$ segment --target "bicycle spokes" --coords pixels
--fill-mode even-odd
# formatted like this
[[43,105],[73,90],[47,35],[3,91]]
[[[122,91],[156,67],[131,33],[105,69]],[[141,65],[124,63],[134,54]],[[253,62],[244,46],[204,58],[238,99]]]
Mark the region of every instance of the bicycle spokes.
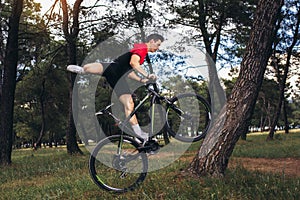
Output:
[[93,179],[97,185],[104,189],[113,191],[118,192],[124,192],[132,189],[136,187],[138,183],[142,181],[146,176],[148,164],[146,154],[138,151],[139,145],[130,138],[124,137],[122,142],[121,151],[119,146],[121,137],[117,136],[111,136],[98,143],[94,150],[90,160],[90,171]]
[[211,120],[210,115],[210,108],[207,102],[201,97],[195,94],[182,94],[171,100],[172,103],[168,106],[166,115],[167,121],[167,126],[169,133],[177,139],[187,142],[191,142],[200,140],[204,137],[208,129]]

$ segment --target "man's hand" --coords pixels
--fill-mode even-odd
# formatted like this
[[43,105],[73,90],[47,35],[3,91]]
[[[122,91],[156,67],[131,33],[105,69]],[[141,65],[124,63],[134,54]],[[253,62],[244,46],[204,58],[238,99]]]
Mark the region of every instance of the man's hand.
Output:
[[142,78],[140,82],[146,84],[149,80],[150,79]]
[[156,80],[157,78],[158,77],[154,74],[149,74],[147,78],[152,80]]

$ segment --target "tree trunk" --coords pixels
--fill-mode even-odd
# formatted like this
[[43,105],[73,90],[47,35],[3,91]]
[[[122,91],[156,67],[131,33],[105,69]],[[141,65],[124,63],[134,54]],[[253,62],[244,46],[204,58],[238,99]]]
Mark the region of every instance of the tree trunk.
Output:
[[243,140],[247,140],[247,132],[245,132],[241,134],[241,139]]
[[[64,35],[66,39],[67,44],[68,62],[70,64],[77,64],[76,58],[77,54],[76,47],[76,43],[79,32],[79,18],[80,6],[83,0],[76,0],[74,4],[72,14],[73,12],[73,24],[71,28],[71,30],[69,30],[69,18],[67,4],[66,0],[61,0],[61,2],[63,13],[63,29]],[[75,126],[73,117],[76,116],[76,113],[73,113],[72,105],[72,101],[78,99],[76,98],[72,99],[73,93],[73,86],[75,81],[76,75],[74,74],[69,74],[70,85],[69,90],[69,111],[68,126],[69,126],[66,137],[67,150],[69,154],[82,154],[82,152],[79,147],[77,143],[76,134],[76,128]]]
[[230,96],[226,104],[222,109],[220,114],[209,131],[198,153],[188,167],[187,172],[200,176],[203,175],[208,175],[218,177],[223,177],[228,164],[228,161],[231,155],[235,145],[241,135],[242,134],[248,131],[248,127],[254,108],[258,93],[262,83],[267,63],[271,53],[273,40],[275,35],[275,25],[279,11],[283,3],[283,0],[259,0],[257,9],[252,29],[244,58],[241,64],[241,68],[239,76]]
[[[143,42],[147,42],[144,40],[146,39],[146,35],[144,27],[144,23],[146,19],[145,20],[146,14],[146,6],[148,2],[147,1],[139,2],[138,2],[134,0],[131,1],[131,2],[134,9],[134,14],[135,18],[134,19],[136,23],[137,23],[139,28],[141,32],[141,38]],[[138,3],[143,3],[142,8],[142,9],[140,12],[138,9]]]
[[211,34],[208,33],[207,17],[205,8],[204,3],[205,5],[205,1],[201,0],[203,1],[199,1],[199,7],[198,11],[199,17],[199,21],[198,21],[205,47],[206,53],[206,60],[208,64],[209,76],[209,87],[211,102],[219,102],[223,105],[226,99],[226,97],[224,93],[218,77],[217,69],[215,64],[217,60],[217,55],[221,40],[221,33],[225,22],[224,11],[221,12],[220,17],[218,20],[218,24],[215,37],[215,42],[213,48],[212,45],[214,39]]
[[[69,89],[69,114],[68,123],[69,127],[66,138],[67,150],[70,155],[75,154],[83,154],[79,147],[77,143],[76,131],[76,127],[74,121],[74,116],[77,116],[76,111],[72,109],[72,101],[75,101],[79,98],[71,98],[74,96],[73,93],[73,86],[75,82],[76,75],[74,74],[70,74],[70,84],[71,82]],[[76,105],[76,102],[73,103]]]
[[23,4],[23,0],[13,0],[12,3],[12,8],[11,15],[9,19],[9,27],[7,43],[4,61],[4,69],[2,84],[2,88],[0,102],[0,111],[1,115],[0,122],[0,165],[7,165],[11,163],[11,158],[13,134],[13,116],[14,100],[16,84],[16,77],[18,57],[18,39],[19,25],[20,17],[22,13]]
[[[282,103],[283,105],[285,100],[285,95],[286,82],[288,75],[290,64],[291,57],[293,52],[293,50],[296,44],[299,39],[299,34],[300,16],[300,12],[299,10],[297,15],[298,17],[292,43],[287,49],[287,55],[286,62],[284,66],[284,73],[282,77],[282,78],[279,79],[280,93],[278,104],[276,110],[276,112],[271,125],[269,134],[267,140],[272,140],[274,136],[275,130],[275,128],[278,122],[280,115],[282,107]],[[278,78],[279,77],[282,75],[278,74]]]
[[34,148],[36,151],[38,147],[41,147],[41,142],[45,132],[46,121],[45,116],[45,81],[47,80],[43,79],[42,86],[42,90],[40,95],[40,99],[38,100],[40,100],[41,110],[41,117],[42,121],[41,124],[41,128],[40,132],[39,137],[35,143],[34,144]]
[[285,100],[283,103],[283,113],[284,121],[285,127],[284,125],[285,134],[288,134],[289,132],[289,124],[288,119],[287,112],[286,108],[287,110],[287,103]]

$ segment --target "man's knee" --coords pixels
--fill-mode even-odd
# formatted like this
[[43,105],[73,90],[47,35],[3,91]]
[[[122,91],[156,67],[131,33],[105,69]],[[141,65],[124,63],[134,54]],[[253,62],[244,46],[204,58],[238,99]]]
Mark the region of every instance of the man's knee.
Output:
[[130,97],[128,100],[127,105],[127,109],[132,111],[134,108],[134,103],[132,98]]
[[98,74],[102,74],[103,72],[103,67],[101,63],[90,63],[85,65],[84,64],[83,68],[85,72]]
[[122,100],[121,102],[122,102],[126,110],[128,110],[132,111],[134,108],[134,103],[132,98],[131,95],[126,94],[123,96],[121,96]]
[[85,72],[88,71],[89,67],[89,65],[84,65],[83,68]]

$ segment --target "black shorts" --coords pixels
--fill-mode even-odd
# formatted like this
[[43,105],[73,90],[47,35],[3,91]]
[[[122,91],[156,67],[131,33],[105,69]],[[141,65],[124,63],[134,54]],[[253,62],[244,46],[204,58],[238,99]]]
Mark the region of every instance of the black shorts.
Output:
[[112,63],[106,68],[103,74],[107,81],[113,89],[117,96],[119,97],[124,94],[130,94],[132,93],[126,80],[127,77],[129,72],[124,71],[120,70],[121,68],[118,63]]

